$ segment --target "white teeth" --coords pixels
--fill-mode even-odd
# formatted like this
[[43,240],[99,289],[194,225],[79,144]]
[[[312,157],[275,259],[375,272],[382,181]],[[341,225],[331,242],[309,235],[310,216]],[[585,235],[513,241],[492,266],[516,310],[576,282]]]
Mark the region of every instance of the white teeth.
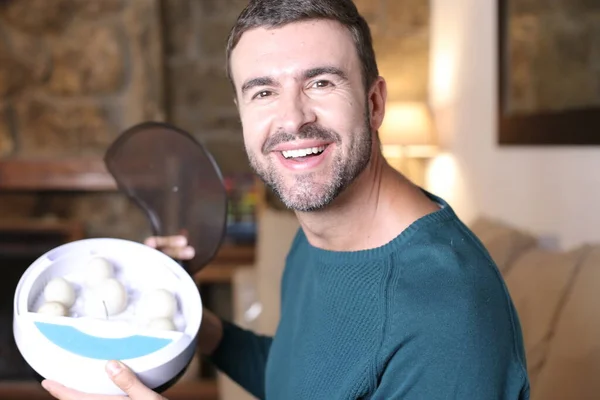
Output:
[[311,154],[317,154],[321,153],[325,150],[326,146],[322,146],[318,147],[315,147],[303,149],[299,149],[286,151],[281,152],[286,159],[290,158],[293,158],[304,157]]

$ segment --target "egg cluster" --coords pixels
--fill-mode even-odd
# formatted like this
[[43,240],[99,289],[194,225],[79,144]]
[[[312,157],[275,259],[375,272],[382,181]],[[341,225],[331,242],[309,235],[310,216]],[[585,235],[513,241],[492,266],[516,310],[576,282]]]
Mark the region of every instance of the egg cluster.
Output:
[[40,306],[37,312],[43,314],[47,314],[57,316],[64,316],[68,315],[70,308],[74,305],[76,298],[75,291],[71,283],[63,278],[54,278],[47,283],[43,293],[45,302]]
[[[131,299],[124,284],[116,278],[115,269],[110,261],[101,257],[93,257],[84,268],[80,294],[82,298],[84,315],[89,317],[105,319],[122,314],[128,307]],[[163,330],[177,330],[173,320],[177,312],[177,302],[174,295],[166,289],[157,288],[143,292],[134,305],[136,315],[142,318],[148,328]],[[73,283],[63,277],[57,277],[50,280],[46,285],[43,292],[44,302],[38,309],[38,313],[56,316],[69,316],[78,296]]]

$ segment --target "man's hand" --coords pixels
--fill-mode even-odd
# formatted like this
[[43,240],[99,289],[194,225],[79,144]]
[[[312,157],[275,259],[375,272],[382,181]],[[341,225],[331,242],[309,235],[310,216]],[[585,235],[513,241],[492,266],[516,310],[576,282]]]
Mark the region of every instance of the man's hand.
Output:
[[176,236],[156,237],[149,237],[144,242],[146,245],[159,250],[173,258],[180,260],[189,260],[193,258],[195,254],[194,248],[188,245],[187,238],[181,234]]
[[126,396],[111,396],[88,394],[77,391],[66,387],[56,382],[44,380],[41,385],[55,398],[61,400],[161,400],[167,400],[167,399],[143,385],[132,371],[124,365],[116,361],[110,361],[107,365],[106,370],[113,382],[122,390],[126,393]]

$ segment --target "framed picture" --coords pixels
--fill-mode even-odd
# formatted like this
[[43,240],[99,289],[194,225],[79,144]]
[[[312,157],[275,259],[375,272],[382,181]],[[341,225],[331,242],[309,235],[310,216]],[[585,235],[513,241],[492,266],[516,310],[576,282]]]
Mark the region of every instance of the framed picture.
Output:
[[558,0],[550,2],[541,0],[496,0],[498,5],[498,141],[500,145],[600,145],[600,1],[586,1]]

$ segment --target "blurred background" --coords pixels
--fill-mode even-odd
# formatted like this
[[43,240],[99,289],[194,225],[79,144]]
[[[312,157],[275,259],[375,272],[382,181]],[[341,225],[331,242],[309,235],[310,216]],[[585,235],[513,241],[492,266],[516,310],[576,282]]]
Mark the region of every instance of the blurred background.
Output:
[[[600,214],[595,212],[600,196],[600,0],[356,0],[372,29],[379,67],[389,86],[388,112],[381,133],[386,159],[418,184],[445,199],[482,240],[496,260],[517,306],[525,337],[533,399],[600,399],[600,325],[598,291],[600,287]],[[279,279],[288,247],[298,227],[297,222],[252,176],[244,149],[239,120],[224,70],[226,37],[246,0],[0,0],[0,267],[5,276],[0,293],[0,399],[49,398],[39,388],[12,343],[12,301],[16,282],[30,263],[49,249],[70,241],[90,237],[114,237],[141,241],[150,234],[149,222],[140,209],[118,190],[103,164],[104,151],[124,129],[147,120],[168,121],[190,132],[210,150],[225,175],[230,201],[227,239],[216,259],[195,277],[206,305],[224,317],[262,333],[273,334],[278,320]],[[253,398],[197,357],[181,382],[164,395],[171,399],[249,399]]]

